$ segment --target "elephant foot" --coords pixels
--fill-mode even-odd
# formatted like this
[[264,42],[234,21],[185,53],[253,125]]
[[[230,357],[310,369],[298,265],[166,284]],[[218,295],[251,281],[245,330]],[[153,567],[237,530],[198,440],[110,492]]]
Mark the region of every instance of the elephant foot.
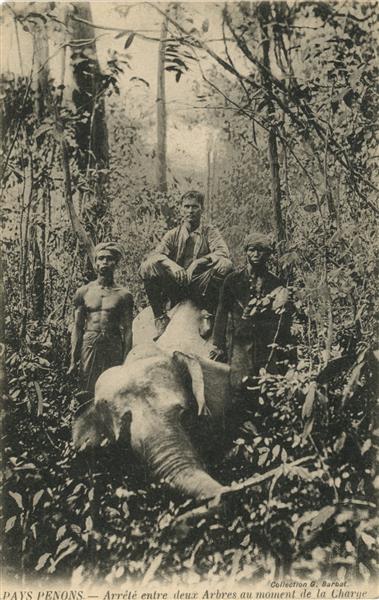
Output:
[[163,314],[162,316],[155,318],[155,326],[157,334],[154,338],[154,341],[158,340],[160,336],[164,333],[170,321],[170,319],[167,314]]

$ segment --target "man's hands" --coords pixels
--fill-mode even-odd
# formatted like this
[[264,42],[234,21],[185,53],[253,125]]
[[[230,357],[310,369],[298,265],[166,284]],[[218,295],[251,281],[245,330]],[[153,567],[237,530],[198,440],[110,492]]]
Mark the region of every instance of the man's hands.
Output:
[[185,285],[188,283],[188,279],[187,272],[184,268],[177,264],[173,262],[171,267],[173,275],[176,281],[179,285]]
[[209,353],[209,358],[212,360],[219,362],[225,362],[226,358],[224,350],[215,346],[213,346]]
[[210,261],[208,258],[205,257],[201,258],[195,259],[187,269],[187,275],[188,281],[189,283],[192,279],[194,273],[197,269],[199,267],[202,265],[208,264]]
[[170,261],[170,265],[171,271],[176,281],[180,285],[186,285],[190,283],[196,270],[202,265],[207,264],[210,262],[208,258],[203,257],[194,260],[187,269],[187,270],[182,267],[173,261]]

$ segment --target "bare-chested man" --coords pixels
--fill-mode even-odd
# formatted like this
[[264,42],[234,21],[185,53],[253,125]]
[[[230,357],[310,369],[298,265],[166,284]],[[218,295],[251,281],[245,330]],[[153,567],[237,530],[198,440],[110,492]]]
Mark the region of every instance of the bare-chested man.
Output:
[[114,271],[123,253],[121,247],[117,243],[109,242],[98,244],[95,249],[95,260],[97,272],[97,279],[79,288],[76,292],[74,299],[75,316],[71,339],[71,361],[68,373],[73,373],[79,365],[81,389],[93,395],[96,381],[102,372],[111,367],[122,364],[132,345],[133,297],[127,289],[114,283]]

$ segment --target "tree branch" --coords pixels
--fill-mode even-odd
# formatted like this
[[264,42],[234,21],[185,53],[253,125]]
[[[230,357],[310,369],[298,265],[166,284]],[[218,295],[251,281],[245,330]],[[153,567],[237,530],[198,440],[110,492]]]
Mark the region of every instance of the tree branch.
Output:
[[240,483],[229,486],[225,486],[219,494],[212,498],[207,500],[200,506],[192,510],[186,512],[179,516],[173,523],[174,527],[177,526],[188,523],[189,520],[196,519],[215,513],[219,508],[221,501],[225,498],[260,484],[267,480],[284,473],[284,469],[291,471],[292,468],[302,465],[315,460],[315,456],[311,456],[303,457],[285,465],[283,464],[262,474],[253,476]]

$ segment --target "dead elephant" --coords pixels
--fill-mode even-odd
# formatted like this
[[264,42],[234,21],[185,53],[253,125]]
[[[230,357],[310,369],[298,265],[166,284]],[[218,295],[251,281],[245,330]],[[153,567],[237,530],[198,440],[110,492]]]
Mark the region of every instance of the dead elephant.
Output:
[[[165,480],[176,490],[186,495],[197,498],[208,498],[218,494],[225,488],[206,472],[199,455],[183,425],[183,419],[188,412],[201,416],[209,411],[213,420],[222,427],[229,407],[230,397],[228,367],[177,349],[189,349],[187,344],[196,351],[196,335],[199,339],[198,355],[205,343],[198,335],[199,311],[190,303],[184,303],[173,316],[165,337],[157,344],[151,342],[135,346],[122,366],[112,368],[104,372],[97,381],[94,404],[76,419],[73,428],[74,445],[78,448],[100,446],[103,440],[129,442],[133,450],[149,468],[153,476]],[[204,355],[209,351],[204,347]]]

